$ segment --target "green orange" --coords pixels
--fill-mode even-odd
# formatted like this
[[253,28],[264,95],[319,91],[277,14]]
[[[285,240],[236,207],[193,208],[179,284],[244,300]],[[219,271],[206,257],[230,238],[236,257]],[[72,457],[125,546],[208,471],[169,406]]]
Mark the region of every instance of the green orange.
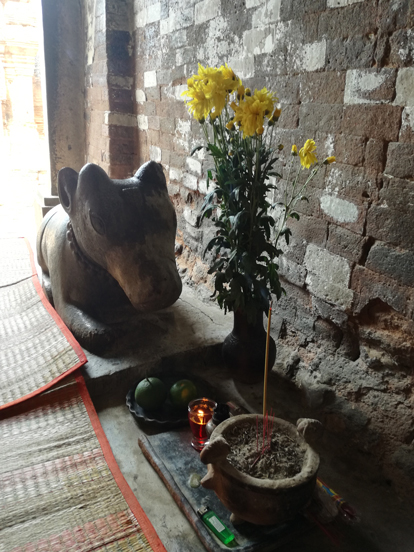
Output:
[[164,384],[159,378],[154,377],[150,377],[142,380],[137,386],[135,392],[135,402],[144,409],[150,410],[154,410],[161,407],[167,398],[167,389]]
[[187,379],[183,379],[176,382],[171,388],[169,394],[171,402],[175,407],[180,408],[186,408],[189,402],[197,398],[198,394],[197,389],[195,385],[192,381]]

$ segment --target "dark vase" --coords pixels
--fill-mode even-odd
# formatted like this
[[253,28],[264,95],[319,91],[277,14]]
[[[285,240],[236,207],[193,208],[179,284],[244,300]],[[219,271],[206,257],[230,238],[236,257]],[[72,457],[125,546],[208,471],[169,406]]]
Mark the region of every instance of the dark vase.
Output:
[[[243,383],[256,383],[264,379],[266,344],[266,331],[263,325],[263,313],[259,314],[255,323],[249,323],[245,314],[239,310],[234,313],[234,324],[232,332],[226,337],[223,343],[222,352],[223,358],[226,365],[230,370],[234,379]],[[272,367],[276,358],[276,344],[272,337],[270,337],[269,344],[269,371]]]

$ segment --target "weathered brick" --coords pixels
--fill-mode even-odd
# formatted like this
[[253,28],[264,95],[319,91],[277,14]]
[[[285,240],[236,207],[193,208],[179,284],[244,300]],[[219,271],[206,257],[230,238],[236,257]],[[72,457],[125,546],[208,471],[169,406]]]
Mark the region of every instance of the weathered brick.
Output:
[[353,69],[346,72],[346,81],[344,97],[344,104],[350,104],[377,103],[388,103],[393,100],[395,92],[395,85],[397,73],[395,69],[386,69],[384,68],[380,70],[376,69]]
[[397,143],[390,143],[388,147],[387,161],[385,169],[385,173],[398,178],[403,178],[414,179],[414,144],[404,143],[403,144]]
[[174,133],[175,129],[175,122],[174,118],[173,118],[164,117],[160,118],[160,129],[162,133],[170,133],[170,134]]
[[177,49],[176,52],[176,65],[178,66],[186,64],[193,61],[195,58],[196,52],[193,47],[182,47],[184,48]]
[[376,43],[374,35],[354,37],[348,39],[343,39],[339,38],[331,40],[327,40],[326,69],[340,71],[345,71],[349,69],[364,68],[368,68],[372,67],[372,61]]
[[306,278],[306,283],[311,294],[316,296],[335,305],[344,310],[349,309],[352,303],[353,297],[353,292],[348,287],[350,276],[350,267],[347,261],[339,256],[331,254],[324,249],[317,247],[315,244],[308,245],[305,257],[305,266],[308,270],[308,274]]
[[130,154],[116,153],[114,154],[105,152],[103,156],[102,160],[108,162],[111,166],[116,165],[121,165],[130,168],[127,170],[131,171],[132,169],[137,167],[136,156],[135,154]]
[[146,102],[137,106],[137,110],[138,114],[142,114],[148,116],[153,116],[157,114],[156,111],[156,103],[154,102]]
[[344,328],[348,320],[348,315],[341,310],[334,307],[325,301],[319,298],[312,296],[312,309],[316,316],[320,317],[324,319],[330,320],[340,327]]
[[356,266],[352,273],[351,282],[351,287],[355,292],[354,312],[358,313],[371,301],[377,298],[390,306],[395,310],[403,314],[407,314],[413,299],[413,289],[399,285],[395,280],[383,275],[379,274],[361,266]]
[[390,47],[389,60],[392,65],[400,67],[409,67],[413,65],[414,61],[414,30],[412,29],[404,29],[394,32],[389,39]]
[[157,146],[151,145],[149,148],[150,155],[150,159],[159,163],[161,162],[161,156],[162,158],[161,149]]
[[387,144],[384,142],[372,139],[369,139],[366,145],[364,165],[365,169],[369,172],[377,173],[381,173],[384,169],[385,164],[386,160],[386,150]]
[[394,103],[395,105],[408,106],[414,106],[414,67],[406,67],[398,70],[398,74],[396,84],[396,97]]
[[384,31],[389,33],[401,28],[412,27],[414,24],[414,3],[410,0],[396,0],[395,2],[391,2],[388,0],[380,0],[378,6],[378,17],[379,27]]
[[325,247],[331,252],[335,254],[346,258],[352,262],[359,262],[362,256],[364,247],[367,241],[367,238],[363,236],[331,223],[329,226],[328,239]]
[[379,197],[383,206],[387,206],[392,209],[399,211],[402,213],[411,212],[414,205],[414,181],[404,180],[399,179],[385,175],[383,176],[383,186],[379,193]]
[[342,113],[343,109],[341,105],[301,104],[299,112],[299,121],[300,127],[306,131],[311,131],[313,132],[318,131],[333,132],[341,127]]
[[291,237],[288,246],[283,239],[279,242],[278,247],[279,245],[282,251],[283,251],[283,255],[288,259],[298,264],[302,264],[306,251],[306,242],[300,239],[296,239],[295,237]]
[[126,113],[131,113],[133,110],[133,103],[132,92],[131,90],[121,89],[111,87],[109,91],[109,100],[110,110]]
[[318,103],[323,104],[342,104],[343,100],[345,83],[345,73],[333,71],[317,73],[308,73],[303,75],[300,81],[300,98],[302,103],[312,103],[313,106]]
[[280,276],[282,276],[288,281],[299,287],[303,287],[305,283],[306,273],[306,269],[301,265],[291,260],[284,256],[279,258],[279,272]]
[[132,76],[133,67],[131,51],[131,45],[132,39],[131,34],[127,31],[118,31],[107,31],[107,46],[106,44],[108,60],[108,73],[114,75],[127,77],[128,76]]
[[304,44],[302,48],[302,56],[296,56],[294,60],[294,71],[304,71],[313,72],[324,68],[326,60],[326,40],[321,40]]
[[221,2],[221,15],[228,23],[228,29],[229,33],[233,33],[237,36],[241,36],[246,29],[251,27],[251,13],[248,8],[250,8],[244,0],[234,0],[231,2]]
[[327,223],[321,219],[311,216],[301,215],[299,222],[295,219],[289,219],[288,225],[291,229],[295,239],[306,243],[312,243],[322,247],[326,246],[327,230]]
[[414,287],[414,251],[407,251],[394,248],[381,242],[377,242],[372,247],[369,252],[365,266],[371,270],[387,276],[396,280],[401,284],[407,286]]
[[102,125],[108,127],[108,135],[112,139],[136,141],[137,137],[137,128],[135,127],[115,125]]
[[369,173],[363,168],[349,165],[343,165],[339,163],[335,163],[327,166],[325,185],[325,191],[351,201],[358,205],[368,199],[376,200],[378,196],[378,182],[377,175]]
[[107,0],[106,5],[106,13],[108,22],[114,20],[115,25],[122,29],[128,29],[129,25],[130,11],[130,3],[124,0],[119,1],[117,0]]
[[138,114],[137,117],[137,123],[139,130],[144,131],[148,130],[148,118],[146,115],[142,114]]
[[399,142],[406,143],[414,143],[414,106],[408,106],[403,109],[402,115],[402,120],[400,132],[399,137]]
[[298,76],[294,75],[287,77],[279,75],[276,77],[268,72],[265,83],[268,89],[275,91],[279,100],[283,107],[284,104],[298,104],[300,96],[299,94],[300,80]]
[[134,142],[130,141],[119,140],[111,139],[109,147],[109,151],[112,157],[120,154],[123,155],[131,155],[135,154],[136,147]]
[[160,141],[160,132],[157,130],[150,130],[150,128],[147,132],[147,135],[149,143],[150,144],[158,145]]
[[202,0],[195,5],[195,25],[197,25],[218,16],[221,10],[220,1],[218,0]]
[[[155,114],[163,118],[172,116],[172,111],[171,102],[159,101],[160,102],[155,102],[155,106],[156,112]],[[184,103],[180,102],[174,104],[174,111],[173,115],[178,118],[183,119],[190,117]]]
[[163,149],[161,150],[173,148],[172,147],[173,141],[174,141],[174,137],[169,134],[164,133],[160,132],[160,139],[159,146]]
[[148,116],[148,128],[151,129],[156,130],[160,130],[160,118],[156,116]]
[[145,92],[146,94],[147,101],[156,101],[161,99],[160,87],[158,86],[153,86],[155,87],[146,88]]
[[325,10],[326,6],[326,0],[316,0],[309,2],[306,0],[282,0],[280,8],[280,20],[284,21],[288,21],[297,17],[297,13],[304,14],[313,13],[317,12],[321,12]]
[[[286,54],[278,48],[270,58],[269,54],[263,53],[254,56],[254,60],[249,58],[244,60],[246,67],[243,71],[243,61],[238,61],[235,69],[234,64],[230,62],[231,66],[243,80],[259,75],[277,75],[279,80],[284,77],[289,73],[288,68],[293,61],[293,57]],[[248,62],[250,66],[246,66]],[[273,77],[270,81],[274,81]],[[276,91],[277,89],[277,82],[276,84]]]
[[320,198],[322,194],[321,190],[312,186],[312,183],[307,186],[307,188],[304,195],[308,198],[308,201],[300,201],[295,205],[295,210],[302,215],[314,216],[316,217],[320,216],[321,212],[320,207]]
[[327,10],[320,15],[318,33],[321,38],[325,37],[332,39],[340,37],[352,37],[356,35],[368,35],[376,32],[376,3],[370,0],[364,2],[360,2],[356,4],[336,9]]
[[340,224],[357,233],[362,234],[364,228],[367,206],[366,204],[358,205],[352,202],[339,197],[333,194],[323,193],[320,197],[320,204],[323,215],[327,220],[332,221],[336,224]]
[[132,176],[135,171],[131,167],[131,165],[107,165],[107,168],[103,165],[100,166],[109,174],[110,178],[113,178],[123,180],[124,178],[128,178]]
[[347,164],[355,166],[361,166],[364,160],[365,146],[365,139],[359,136],[345,135],[335,135],[334,146],[334,154],[338,163]]
[[367,215],[367,225],[366,234],[385,242],[397,245],[410,250],[414,250],[414,226],[411,221],[414,220],[414,206],[408,206],[403,216],[401,216],[401,212],[390,208],[385,205],[372,205],[369,209]]
[[299,105],[283,105],[282,112],[280,118],[278,122],[278,125],[283,128],[297,128],[299,119]]
[[186,157],[186,155],[179,154],[175,152],[171,152],[170,157],[170,161],[171,167],[173,167],[179,169],[183,169],[185,165]]
[[349,106],[345,106],[342,121],[342,130],[344,133],[373,138],[378,140],[393,141],[397,141],[400,125],[402,108],[388,105],[353,105]]

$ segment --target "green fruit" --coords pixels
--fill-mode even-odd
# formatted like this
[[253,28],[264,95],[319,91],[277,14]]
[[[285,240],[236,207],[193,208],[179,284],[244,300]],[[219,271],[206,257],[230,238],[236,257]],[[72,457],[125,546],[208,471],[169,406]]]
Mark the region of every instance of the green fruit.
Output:
[[197,398],[198,394],[197,389],[195,385],[192,381],[187,379],[183,379],[176,382],[171,388],[169,393],[171,402],[175,407],[180,408],[186,408],[189,402]]
[[135,392],[135,402],[144,409],[150,410],[154,410],[161,407],[167,398],[167,390],[164,384],[160,379],[154,377],[150,377],[142,380],[137,386]]

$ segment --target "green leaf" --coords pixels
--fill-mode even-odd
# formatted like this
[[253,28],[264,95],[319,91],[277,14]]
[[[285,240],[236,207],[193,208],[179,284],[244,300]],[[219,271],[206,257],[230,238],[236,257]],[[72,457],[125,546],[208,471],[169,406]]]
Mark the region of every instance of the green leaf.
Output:
[[194,153],[204,148],[205,147],[204,145],[200,145],[195,147],[191,150],[190,156],[193,156]]
[[213,264],[208,271],[208,274],[212,274],[219,271],[224,265],[226,263],[227,259],[223,258],[219,258],[221,259],[216,260]]
[[219,292],[221,292],[223,289],[223,285],[226,281],[225,273],[219,272],[216,274],[215,281],[215,290]]
[[293,218],[299,221],[300,219],[300,217],[298,213],[297,212],[293,212],[291,213],[290,213],[289,217]]
[[209,143],[208,146],[208,148],[214,157],[221,158],[225,157],[224,156],[223,152],[216,146],[213,144]]
[[283,178],[281,174],[277,172],[273,171],[272,172],[268,172],[267,175],[268,176],[274,176],[279,178]]

